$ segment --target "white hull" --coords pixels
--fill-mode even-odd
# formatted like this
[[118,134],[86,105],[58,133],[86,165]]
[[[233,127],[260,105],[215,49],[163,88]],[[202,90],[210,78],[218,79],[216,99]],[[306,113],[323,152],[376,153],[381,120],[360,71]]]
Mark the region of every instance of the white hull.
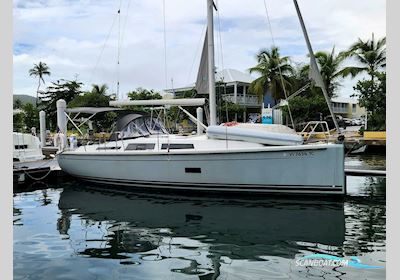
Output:
[[58,155],[59,166],[66,172],[74,176],[91,181],[103,183],[151,188],[194,190],[232,192],[251,192],[262,193],[267,192],[290,193],[341,194],[345,194],[344,158],[342,145],[333,145],[322,144],[285,147],[262,147],[242,149],[223,149],[190,151],[186,150],[154,151],[67,151]]

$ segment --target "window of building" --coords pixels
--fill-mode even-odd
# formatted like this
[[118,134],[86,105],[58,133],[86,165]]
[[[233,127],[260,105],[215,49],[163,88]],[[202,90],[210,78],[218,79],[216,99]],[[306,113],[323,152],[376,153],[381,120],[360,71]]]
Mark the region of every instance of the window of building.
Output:
[[244,90],[242,85],[238,85],[237,88],[237,94],[243,95]]
[[232,85],[228,86],[226,86],[226,94],[233,94],[234,92],[234,86]]

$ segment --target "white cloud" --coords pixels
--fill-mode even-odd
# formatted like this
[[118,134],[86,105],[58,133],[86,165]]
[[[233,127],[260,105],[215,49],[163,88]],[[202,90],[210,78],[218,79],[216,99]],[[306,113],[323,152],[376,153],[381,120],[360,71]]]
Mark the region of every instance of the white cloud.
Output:
[[[43,60],[50,66],[52,74],[48,81],[64,78],[71,79],[77,74],[82,82],[88,86],[92,83],[107,83],[114,91],[117,78],[117,35],[119,1],[105,0],[92,1],[88,0],[14,0],[14,42],[16,51],[14,57],[14,93],[35,95],[36,81],[27,74],[33,64]],[[140,86],[158,89],[165,88],[163,34],[162,0],[130,0],[123,0],[121,11],[121,27],[126,26],[120,60],[120,71],[121,93]],[[378,38],[385,35],[386,22],[385,13],[386,3],[382,0],[349,1],[341,0],[334,1],[324,0],[303,0],[299,3],[315,50],[329,50],[334,45],[339,50],[347,47],[359,37],[368,38],[373,31]],[[267,26],[263,0],[218,0],[218,4],[221,22],[224,66],[244,71],[255,64],[254,55],[260,48],[269,47],[272,43]],[[201,37],[206,19],[205,0],[166,0],[168,87],[171,83],[169,79],[174,78],[174,86],[183,86],[193,81],[196,75],[199,57],[197,50],[201,49]],[[284,55],[290,55],[296,61],[306,61],[306,49],[292,0],[267,0],[275,40]],[[113,29],[100,60],[95,68],[106,37],[114,21]],[[351,81],[346,81],[340,91],[347,96],[351,90]],[[216,63],[221,67],[220,47],[216,46]],[[215,17],[216,36],[218,34],[218,18]]]

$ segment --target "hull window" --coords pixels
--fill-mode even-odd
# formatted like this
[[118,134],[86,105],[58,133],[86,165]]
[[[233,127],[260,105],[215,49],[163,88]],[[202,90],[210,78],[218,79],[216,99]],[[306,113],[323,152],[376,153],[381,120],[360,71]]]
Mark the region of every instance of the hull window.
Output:
[[194,149],[194,145],[192,144],[162,144],[161,150],[162,149],[171,149],[169,150],[174,149]]
[[201,168],[185,168],[185,173],[201,173]]
[[122,148],[119,146],[116,147],[114,146],[110,147],[98,147],[97,150],[114,150]]
[[124,149],[127,150],[153,150],[155,146],[155,144],[143,143],[131,143]]

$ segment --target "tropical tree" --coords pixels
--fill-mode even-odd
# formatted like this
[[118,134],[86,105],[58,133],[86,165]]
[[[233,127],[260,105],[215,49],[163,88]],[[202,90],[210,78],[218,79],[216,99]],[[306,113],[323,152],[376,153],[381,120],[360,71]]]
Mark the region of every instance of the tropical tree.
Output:
[[13,105],[13,109],[18,109],[22,108],[23,104],[23,102],[19,99],[18,98],[14,100]]
[[[105,84],[100,85],[94,84],[92,86],[92,90],[87,92],[82,93],[76,96],[72,101],[68,103],[68,107],[72,108],[75,107],[105,107],[109,106],[109,102],[113,99],[114,96],[107,94],[108,86]],[[115,112],[107,112],[98,114],[91,119],[96,130],[106,131],[111,128],[112,124],[115,120],[116,114]]]
[[365,72],[370,76],[372,81],[377,76],[374,74],[386,67],[386,36],[376,41],[373,33],[371,38],[365,41],[359,38],[358,41],[351,45],[348,51],[346,51],[345,55],[353,58],[363,66],[358,67],[354,67],[357,71],[357,73]]
[[20,132],[22,132],[23,131],[25,127],[24,120],[25,116],[24,112],[20,112],[20,113],[13,114],[13,131]]
[[30,103],[26,103],[23,107],[24,112],[24,116],[23,120],[24,120],[25,127],[29,130],[33,127],[39,128],[39,113],[38,109],[34,105]]
[[48,87],[45,93],[40,98],[43,109],[48,117],[50,121],[50,126],[53,130],[56,125],[56,102],[60,99],[64,99],[67,104],[82,93],[81,86],[82,88],[82,83],[75,80],[71,81],[62,79],[52,83],[52,85]]
[[376,72],[372,74],[375,77],[374,80],[368,80],[364,79],[358,82],[354,88],[355,92],[353,96],[358,97],[359,104],[366,109],[368,116],[368,130],[386,130],[386,72]]
[[[333,47],[331,52],[320,51],[314,54],[319,67],[320,72],[326,87],[329,97],[334,97],[336,96],[335,92],[337,88],[341,86],[340,80],[345,77],[349,76],[354,77],[359,73],[359,67],[343,67],[343,64],[347,56],[345,52],[335,53],[335,47]],[[307,65],[301,70],[308,73],[311,66]]]
[[158,99],[162,99],[162,96],[157,92],[151,89],[151,90],[144,89],[140,87],[128,93],[128,96],[130,100],[145,100]]
[[109,106],[109,101],[111,100],[111,96],[107,94],[108,86],[105,84],[99,85],[93,84],[92,86],[92,90],[88,92],[82,93],[78,95],[70,102],[69,101],[68,107],[105,107]]
[[100,95],[103,96],[107,95],[108,86],[105,84],[100,85],[94,84],[92,86],[92,91],[90,91],[94,94]]
[[270,92],[275,101],[284,98],[284,93],[283,84],[286,90],[290,90],[291,86],[290,80],[290,76],[293,72],[293,69],[290,63],[290,60],[288,56],[281,57],[279,51],[279,47],[272,46],[271,49],[262,49],[256,56],[258,64],[248,70],[251,73],[256,73],[260,75],[260,77],[253,81],[250,85],[249,90],[257,95],[260,100],[262,100],[266,92]]
[[29,70],[29,75],[38,78],[38,83],[36,99],[36,108],[37,106],[38,99],[40,84],[41,86],[41,81],[45,84],[44,78],[42,78],[46,75],[50,76],[50,69],[47,65],[46,63],[40,62],[38,64],[34,64],[34,67]]

